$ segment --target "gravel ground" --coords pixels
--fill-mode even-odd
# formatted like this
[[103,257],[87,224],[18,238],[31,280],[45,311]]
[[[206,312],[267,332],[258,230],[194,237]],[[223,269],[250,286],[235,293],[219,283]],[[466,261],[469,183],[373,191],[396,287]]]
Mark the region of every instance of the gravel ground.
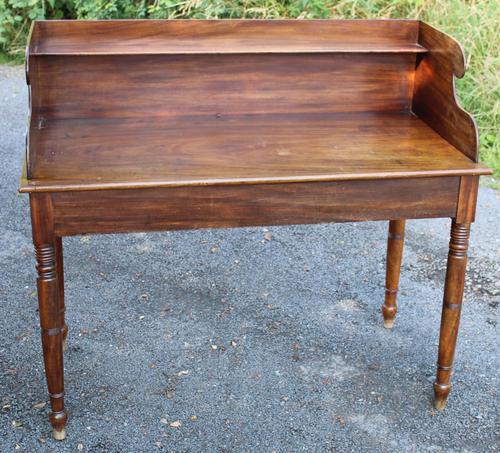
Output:
[[34,262],[31,242],[27,197],[16,194],[23,153],[27,103],[22,68],[0,67],[1,132],[0,205],[0,374],[0,451],[57,452],[77,451],[100,452],[483,452],[498,451],[498,373],[499,235],[500,193],[482,187],[480,191],[477,221],[473,227],[467,288],[455,368],[454,387],[445,413],[435,413],[431,404],[449,227],[449,220],[409,221],[401,281],[400,310],[393,331],[383,329],[379,309],[383,295],[386,222],[214,230],[65,238],[67,318],[71,330],[66,360],[66,393],[70,418],[65,442],[58,443],[50,438],[37,312]]

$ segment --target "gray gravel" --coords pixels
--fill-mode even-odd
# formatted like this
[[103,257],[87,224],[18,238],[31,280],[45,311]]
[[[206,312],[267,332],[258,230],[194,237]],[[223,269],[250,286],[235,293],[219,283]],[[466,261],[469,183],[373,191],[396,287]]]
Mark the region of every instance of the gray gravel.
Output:
[[481,187],[477,220],[473,228],[466,298],[457,353],[453,391],[446,412],[436,414],[431,403],[449,226],[449,220],[409,221],[401,282],[400,311],[393,331],[383,329],[379,309],[383,295],[386,222],[214,230],[65,238],[68,321],[71,342],[66,357],[67,406],[71,414],[64,443],[52,441],[47,417],[46,394],[38,326],[34,262],[31,243],[27,197],[16,194],[23,153],[27,101],[22,68],[0,67],[1,134],[0,139],[0,273],[0,451],[182,452],[498,452],[498,373],[499,235],[500,193]]

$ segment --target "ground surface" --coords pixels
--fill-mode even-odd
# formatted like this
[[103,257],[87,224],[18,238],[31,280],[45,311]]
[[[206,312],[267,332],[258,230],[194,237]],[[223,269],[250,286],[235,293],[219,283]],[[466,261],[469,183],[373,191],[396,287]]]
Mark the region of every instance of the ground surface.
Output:
[[38,324],[34,264],[31,242],[27,197],[15,194],[23,155],[27,102],[22,69],[0,67],[0,398],[0,451],[189,452],[498,452],[498,373],[499,240],[500,193],[481,188],[477,221],[473,228],[467,289],[455,368],[454,387],[445,413],[434,413],[431,403],[449,225],[447,220],[409,221],[401,282],[400,311],[393,331],[383,329],[379,309],[383,296],[386,222],[101,236],[65,239],[68,320],[70,336],[66,360],[67,406],[70,412],[67,440],[60,444],[50,439]]

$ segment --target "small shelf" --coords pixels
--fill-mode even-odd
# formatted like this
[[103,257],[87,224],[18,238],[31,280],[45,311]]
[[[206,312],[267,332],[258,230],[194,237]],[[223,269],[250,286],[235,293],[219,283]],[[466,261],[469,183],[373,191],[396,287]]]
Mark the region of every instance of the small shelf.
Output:
[[32,42],[29,49],[29,55],[45,56],[127,55],[259,54],[344,53],[424,53],[428,50],[417,43],[418,21],[387,21],[381,20],[359,21],[325,21],[275,20],[271,21],[251,20],[196,21],[192,20],[146,21],[120,21],[99,21],[99,27],[95,28],[95,21],[39,21],[35,23]]
[[141,55],[226,55],[249,54],[288,54],[341,53],[407,53],[423,54],[428,50],[419,45],[410,45],[394,47],[387,46],[383,47],[371,46],[356,46],[346,47],[332,46],[316,47],[310,46],[301,48],[297,46],[287,48],[283,46],[256,45],[251,49],[245,46],[239,48],[219,49],[215,46],[205,49],[196,49],[189,45],[179,45],[174,48],[152,49],[154,48],[144,49],[142,43],[136,43],[122,50],[118,49],[109,50],[103,49],[99,49],[72,51],[39,51],[30,55],[45,56],[72,56]]

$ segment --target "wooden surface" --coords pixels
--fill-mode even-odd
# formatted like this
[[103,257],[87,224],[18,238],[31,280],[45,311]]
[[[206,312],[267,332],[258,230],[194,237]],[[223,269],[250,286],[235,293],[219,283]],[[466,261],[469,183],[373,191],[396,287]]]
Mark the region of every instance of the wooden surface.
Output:
[[409,110],[411,105],[413,72],[415,65],[415,56],[407,54],[367,54],[361,60],[358,54],[266,55],[180,55],[72,56],[35,56],[30,63],[31,87],[33,96],[32,109],[37,123],[54,118],[135,118],[220,115],[355,112]]
[[53,206],[50,194],[39,194],[30,197],[30,204],[33,240],[35,251],[37,275],[37,287],[42,345],[46,378],[51,406],[49,417],[55,438],[64,438],[64,429],[68,416],[67,412],[64,406],[64,380],[63,345],[65,332],[64,309],[64,297],[61,293],[61,287],[64,283],[58,279],[62,274],[62,269],[58,270],[58,263],[62,264],[62,257],[57,256],[58,252],[56,238],[54,234],[54,225]]
[[287,20],[143,20],[118,20],[112,21],[39,21],[35,25],[33,38],[29,50],[32,55],[161,54],[200,54],[269,53],[350,52],[354,51],[373,52],[426,52],[417,42],[419,22],[408,20],[367,20],[363,21]]
[[459,327],[466,272],[468,246],[470,231],[470,223],[459,224],[453,219],[451,229],[448,258],[443,301],[436,380],[434,384],[434,391],[435,395],[434,404],[438,410],[444,409],[447,403],[447,398],[451,390],[451,381],[452,369]]
[[462,78],[465,72],[465,59],[463,51],[456,40],[424,23],[420,27],[419,42],[428,47],[430,51],[416,68],[412,109],[418,115],[450,143],[474,161],[478,162],[478,149],[479,143],[477,127],[472,116],[461,108],[457,100],[455,90],[455,77]]
[[186,117],[171,119],[121,119],[55,120],[47,121],[42,129],[31,129],[31,141],[37,143],[36,161],[31,163],[36,171],[25,190],[77,190],[94,187],[120,188],[129,187],[159,187],[185,185],[330,180],[435,176],[440,175],[482,174],[486,168],[473,162],[449,144],[414,115],[402,113],[368,114],[297,115],[272,116],[262,115],[234,117]]
[[450,217],[455,215],[460,177],[439,177],[441,178],[391,179],[375,181],[351,181],[211,186],[71,192],[53,193],[54,219],[56,235],[71,235],[87,233],[102,233],[252,226],[261,225],[277,225],[410,218]]

